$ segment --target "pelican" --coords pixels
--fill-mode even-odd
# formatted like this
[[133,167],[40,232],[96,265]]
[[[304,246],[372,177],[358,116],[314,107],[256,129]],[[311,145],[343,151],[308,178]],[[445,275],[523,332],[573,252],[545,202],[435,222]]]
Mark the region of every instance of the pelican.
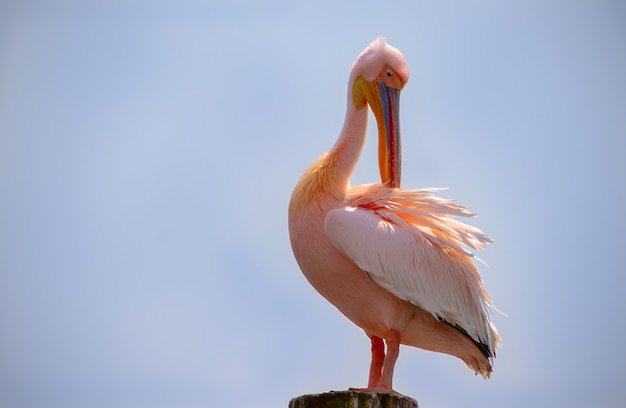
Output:
[[[371,360],[367,391],[393,392],[393,372],[401,344],[458,357],[472,370],[486,378],[490,376],[500,337],[490,318],[494,306],[484,287],[473,258],[472,249],[479,250],[493,240],[480,230],[453,218],[474,216],[464,207],[451,200],[439,198],[433,194],[437,189],[400,189],[401,172],[399,113],[399,95],[409,78],[409,70],[401,52],[380,38],[370,44],[356,59],[349,76],[346,118],[342,130],[334,146],[315,161],[303,174],[293,191],[289,207],[289,230],[292,249],[300,269],[313,287],[351,321],[365,331],[371,342]],[[378,124],[379,147],[378,158],[381,183],[350,187],[349,181],[365,142],[369,105]]]

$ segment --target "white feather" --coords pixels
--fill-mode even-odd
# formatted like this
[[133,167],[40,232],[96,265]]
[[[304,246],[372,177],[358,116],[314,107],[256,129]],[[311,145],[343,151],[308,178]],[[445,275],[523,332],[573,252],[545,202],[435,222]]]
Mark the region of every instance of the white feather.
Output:
[[467,209],[453,201],[439,198],[431,194],[436,189],[408,190],[388,188],[377,184],[351,188],[345,207],[332,210],[326,215],[325,232],[334,246],[350,258],[378,284],[400,298],[421,307],[435,316],[463,329],[475,340],[486,344],[493,353],[499,336],[490,323],[489,314],[492,308],[491,302],[482,284],[477,268],[471,258],[473,254],[466,248],[481,249],[492,240],[480,230],[450,218],[456,216],[473,216]]

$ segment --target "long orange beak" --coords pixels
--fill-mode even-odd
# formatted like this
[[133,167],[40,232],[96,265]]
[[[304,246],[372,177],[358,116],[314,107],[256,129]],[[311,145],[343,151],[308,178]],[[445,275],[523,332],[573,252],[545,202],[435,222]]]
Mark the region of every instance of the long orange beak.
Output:
[[401,179],[401,136],[399,122],[399,105],[400,89],[388,86],[380,79],[375,84],[381,104],[377,114],[372,105],[372,108],[377,119],[379,138],[379,147],[378,154],[381,182],[389,187],[396,188],[400,187]]
[[[379,141],[379,170],[382,184],[393,188],[400,187],[401,177],[401,141],[399,121],[399,102],[400,90],[403,84],[397,75],[387,82],[385,76],[381,74],[378,78],[370,82],[361,77],[357,78],[354,87],[354,102],[357,109],[363,109],[368,103],[375,116],[378,125]],[[384,70],[385,73],[390,71]]]

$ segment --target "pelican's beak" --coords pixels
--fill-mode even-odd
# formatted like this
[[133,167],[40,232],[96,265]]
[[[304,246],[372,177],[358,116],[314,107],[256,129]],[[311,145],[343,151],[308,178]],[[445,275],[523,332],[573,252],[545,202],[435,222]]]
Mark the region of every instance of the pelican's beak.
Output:
[[355,83],[354,94],[355,106],[359,109],[365,106],[365,100],[369,104],[375,116],[378,125],[379,143],[379,168],[381,181],[384,185],[395,188],[400,187],[401,175],[401,141],[399,121],[399,101],[400,91],[403,84],[397,80],[387,81],[385,77],[382,75],[370,82],[366,81],[363,77],[359,77]]
[[380,101],[380,104],[375,111],[373,104],[371,106],[377,121],[379,138],[379,148],[378,153],[380,177],[383,184],[393,188],[400,187],[401,177],[401,136],[399,122],[399,105],[400,89],[388,86],[380,79],[375,84]]

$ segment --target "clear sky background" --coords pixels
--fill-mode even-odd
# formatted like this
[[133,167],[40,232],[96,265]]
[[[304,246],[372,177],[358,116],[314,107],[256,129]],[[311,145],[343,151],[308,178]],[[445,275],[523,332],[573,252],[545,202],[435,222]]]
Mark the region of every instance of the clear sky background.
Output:
[[[617,407],[626,405],[625,249],[626,151],[626,3],[619,1],[451,1],[359,2],[138,1],[6,1],[0,2],[0,406],[11,408],[115,408],[285,407],[293,396],[367,385],[369,339],[309,286],[292,256],[287,231],[287,207],[292,188],[307,166],[334,143],[344,119],[348,73],[355,58],[375,37],[384,36],[405,54],[412,76],[401,96],[404,187],[450,187],[441,195],[455,199],[481,215],[471,221],[496,239],[481,255],[483,279],[498,308],[508,315],[493,318],[504,339],[490,381],[476,376],[454,357],[403,347],[396,368],[395,389],[418,400],[422,408],[479,407]],[[378,179],[373,128],[352,184],[374,182]]]

